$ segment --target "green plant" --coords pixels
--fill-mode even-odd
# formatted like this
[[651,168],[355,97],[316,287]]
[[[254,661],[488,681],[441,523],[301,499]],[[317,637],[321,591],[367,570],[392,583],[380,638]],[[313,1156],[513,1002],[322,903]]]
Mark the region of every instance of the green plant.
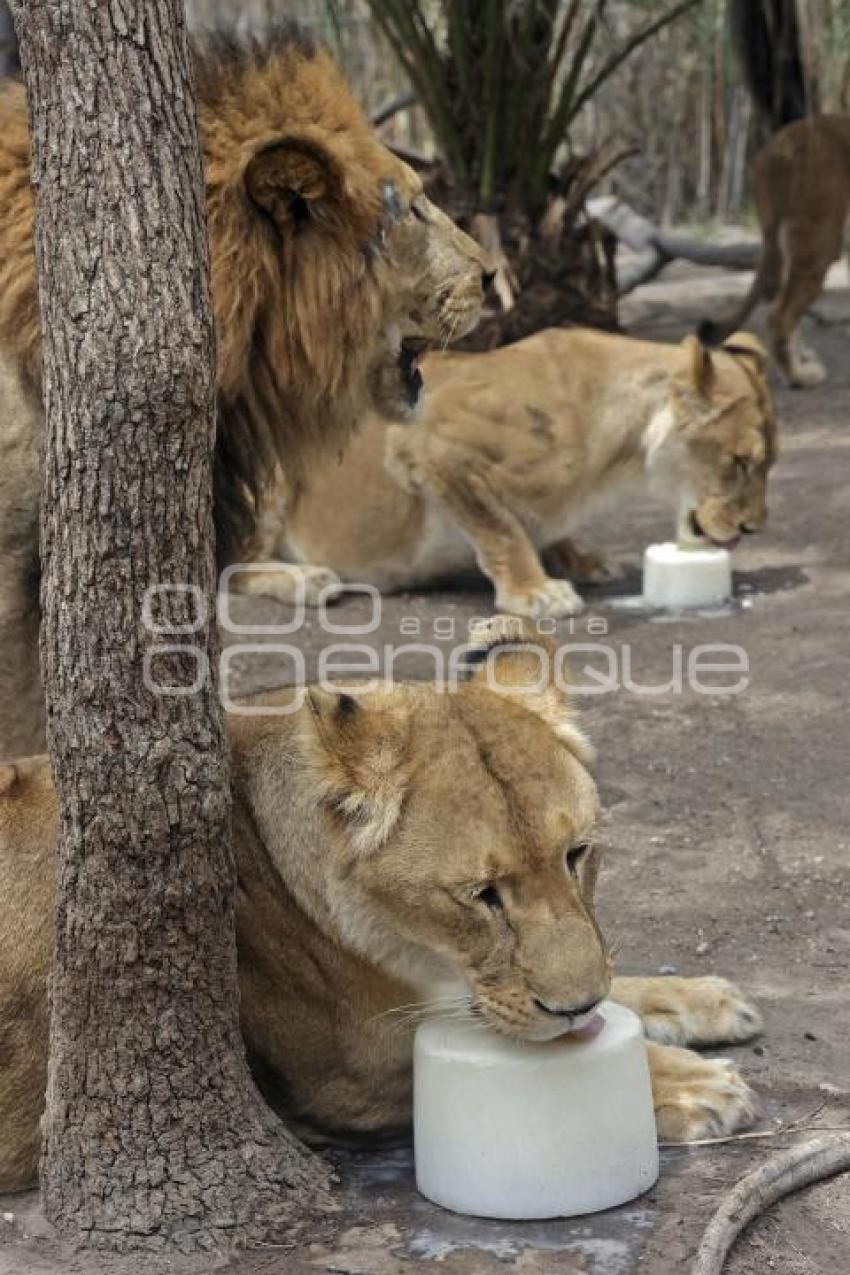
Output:
[[497,269],[496,291],[502,309],[485,321],[475,339],[478,346],[513,339],[543,325],[579,321],[611,326],[617,318],[611,249],[600,229],[581,216],[590,189],[633,148],[604,142],[581,156],[569,144],[578,117],[634,50],[702,0],[442,0],[367,0],[372,16],[396,54],[428,118],[440,160],[440,170],[432,184],[438,196],[487,248]]
[[640,15],[646,13],[622,40],[611,42],[605,27],[611,0],[399,0],[368,0],[371,12],[394,49],[417,92],[453,181],[466,189],[479,210],[489,211],[506,202],[520,201],[532,217],[541,216],[566,167],[558,156],[578,114],[633,51],[700,0],[680,0],[664,6],[630,5]]

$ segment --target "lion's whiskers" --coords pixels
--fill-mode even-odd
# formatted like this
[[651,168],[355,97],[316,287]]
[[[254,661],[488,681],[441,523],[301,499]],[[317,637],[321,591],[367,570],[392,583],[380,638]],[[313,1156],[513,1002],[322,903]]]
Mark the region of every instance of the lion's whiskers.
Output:
[[393,1007],[373,1016],[370,1021],[388,1020],[387,1025],[395,1032],[412,1030],[422,1022],[432,1019],[442,1019],[473,1024],[478,1022],[470,994],[453,995],[436,995],[428,999]]
[[449,321],[441,345],[441,352],[445,352],[448,347],[453,341],[461,325],[462,315],[457,312]]

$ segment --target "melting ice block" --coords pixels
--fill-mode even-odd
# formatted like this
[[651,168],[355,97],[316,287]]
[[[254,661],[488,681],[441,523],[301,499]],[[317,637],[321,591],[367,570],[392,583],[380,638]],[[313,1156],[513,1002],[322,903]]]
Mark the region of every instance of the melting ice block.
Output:
[[594,1212],[627,1202],[651,1187],[658,1177],[658,1151],[646,1050],[639,1018],[624,1007],[606,1001],[597,1012],[602,1021],[547,1043],[512,1041],[475,1024],[435,1018],[418,1027],[414,1052],[414,1121],[416,1180],[421,1194],[453,1212],[513,1220],[565,1217]]
[[704,607],[720,604],[731,597],[732,591],[731,555],[727,549],[714,545],[682,546],[671,542],[651,545],[645,550],[643,572],[643,598],[648,605],[668,609]]

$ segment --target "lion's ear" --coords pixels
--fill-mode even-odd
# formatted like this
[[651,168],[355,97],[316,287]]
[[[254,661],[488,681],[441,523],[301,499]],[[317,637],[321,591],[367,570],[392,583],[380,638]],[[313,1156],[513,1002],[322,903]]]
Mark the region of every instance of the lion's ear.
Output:
[[320,800],[343,823],[347,837],[358,853],[370,853],[383,845],[398,820],[407,788],[408,722],[389,708],[360,701],[350,694],[311,689],[307,697],[307,717],[302,743],[307,762],[318,785]]
[[472,628],[465,661],[474,668],[473,681],[487,686],[489,690],[509,697],[544,719],[554,732],[584,765],[590,766],[596,758],[593,746],[578,726],[567,682],[568,668],[551,639],[543,635],[529,622],[513,616],[499,615]]
[[686,354],[687,362],[685,376],[688,389],[701,398],[708,398],[716,376],[711,351],[696,335],[690,334],[682,340],[682,348]]
[[246,167],[244,177],[246,190],[253,203],[272,218],[280,228],[294,227],[315,217],[339,201],[342,191],[342,175],[333,157],[318,143],[302,138],[282,138],[266,144],[253,155]]
[[758,372],[762,376],[766,375],[769,361],[767,350],[759,339],[753,334],[747,331],[740,331],[734,333],[725,340],[721,348],[726,352],[734,357],[748,361]]

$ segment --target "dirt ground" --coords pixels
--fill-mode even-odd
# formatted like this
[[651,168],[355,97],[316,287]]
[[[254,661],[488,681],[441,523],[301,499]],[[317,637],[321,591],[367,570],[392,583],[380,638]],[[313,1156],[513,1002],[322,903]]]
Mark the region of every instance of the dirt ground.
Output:
[[[584,538],[623,566],[613,586],[587,591],[590,614],[605,621],[621,677],[626,668],[642,688],[670,681],[677,646],[686,661],[698,644],[730,644],[743,649],[748,663],[748,688],[735,696],[699,693],[696,689],[617,692],[585,696],[586,723],[599,748],[600,785],[609,814],[607,868],[600,884],[600,912],[608,935],[616,939],[621,972],[721,973],[737,980],[759,1001],[767,1018],[761,1041],[723,1053],[733,1056],[762,1096],[762,1130],[799,1121],[801,1126],[850,1127],[850,291],[836,286],[820,302],[809,335],[831,372],[827,386],[808,393],[777,391],[782,421],[781,458],[772,480],[771,524],[736,553],[736,603],[714,614],[684,619],[651,617],[617,602],[638,591],[640,555],[644,544],[670,536],[670,514],[646,498],[609,512]],[[429,1205],[414,1193],[410,1153],[340,1158],[342,1212],[332,1228],[302,1237],[296,1250],[268,1250],[216,1262],[103,1261],[69,1253],[56,1243],[40,1218],[35,1195],[0,1198],[0,1275],[91,1275],[228,1270],[235,1274],[403,1275],[413,1270],[445,1275],[496,1275],[497,1272],[583,1272],[585,1275],[684,1275],[706,1222],[723,1193],[744,1172],[797,1136],[662,1151],[662,1172],[657,1188],[635,1203],[609,1213],[560,1223],[501,1224],[457,1217]],[[841,1275],[850,1271],[850,1178],[844,1176],[783,1202],[747,1232],[728,1262],[729,1275]],[[468,618],[489,611],[490,595],[478,585],[384,600],[379,628],[355,641],[381,648],[386,643],[460,640]],[[745,279],[673,271],[663,281],[639,291],[625,306],[624,318],[635,333],[676,340]],[[289,680],[288,662],[268,651],[236,661],[237,690]],[[237,615],[253,623],[286,619],[284,608],[240,599]],[[355,623],[369,616],[366,599],[345,600],[332,614],[337,623]],[[323,637],[312,619],[296,639],[312,668]],[[598,642],[586,619],[558,626],[565,642]],[[405,676],[429,676],[428,661],[414,654],[400,670]],[[579,670],[598,667],[594,652],[574,660]],[[453,620],[461,637],[441,638]]]

